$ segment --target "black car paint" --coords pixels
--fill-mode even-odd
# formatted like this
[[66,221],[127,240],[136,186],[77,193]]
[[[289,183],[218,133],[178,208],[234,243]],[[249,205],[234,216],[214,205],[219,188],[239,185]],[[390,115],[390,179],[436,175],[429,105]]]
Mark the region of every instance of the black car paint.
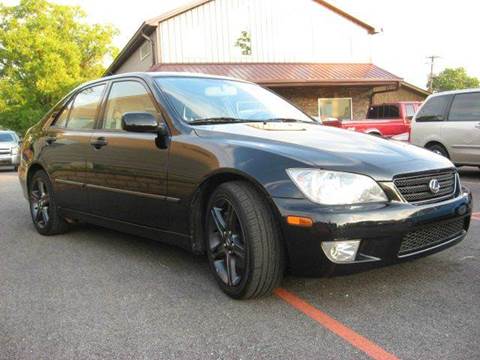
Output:
[[[200,253],[204,250],[201,214],[209,192],[220,182],[235,179],[244,179],[260,190],[269,201],[282,229],[290,267],[293,272],[304,274],[331,273],[337,268],[350,270],[350,265],[334,265],[327,260],[320,247],[320,241],[342,238],[362,238],[371,256],[382,255],[382,261],[363,264],[353,264],[354,268],[369,267],[373,264],[400,261],[396,256],[401,235],[416,225],[457,216],[465,216],[467,229],[472,200],[468,192],[460,192],[456,198],[443,203],[419,206],[394,201],[384,204],[332,207],[315,204],[305,198],[286,173],[287,168],[309,167],[357,173],[367,175],[380,182],[389,181],[397,174],[453,167],[450,162],[428,151],[362,134],[315,124],[296,123],[292,124],[276,123],[266,128],[260,123],[225,124],[192,126],[182,121],[170,105],[153,79],[157,74],[138,73],[101,79],[88,85],[106,83],[108,88],[113,81],[131,79],[142,82],[149,89],[168,128],[167,150],[157,146],[158,135],[149,133],[130,133],[100,129],[103,109],[98,112],[96,129],[89,131],[72,131],[50,128],[50,122],[70,97],[86,86],[79,87],[58,104],[41,122],[28,131],[22,147],[22,161],[19,172],[25,195],[28,195],[27,184],[31,169],[43,168],[49,174],[63,214],[69,218],[80,219],[134,234],[164,241]],[[314,226],[308,229],[290,226],[285,221],[286,215],[304,215],[314,219]],[[98,149],[90,144],[100,137],[109,144]],[[468,209],[466,214],[457,214],[462,205]],[[425,253],[438,251],[441,247]]]

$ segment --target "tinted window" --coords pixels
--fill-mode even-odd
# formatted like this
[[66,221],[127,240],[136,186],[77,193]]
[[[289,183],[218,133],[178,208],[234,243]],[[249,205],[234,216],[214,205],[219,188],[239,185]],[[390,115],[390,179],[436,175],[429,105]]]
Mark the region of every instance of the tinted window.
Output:
[[10,134],[6,133],[0,133],[0,142],[11,142],[15,141],[14,137]]
[[380,112],[381,114],[382,107],[380,106],[373,106],[371,107],[370,107],[367,114],[367,118],[370,119],[378,119],[381,117]]
[[66,127],[70,129],[93,129],[95,123],[95,119],[105,85],[100,85],[98,86],[90,87],[78,93],[74,101]]
[[67,122],[69,111],[71,107],[71,101],[69,104],[68,103],[57,117],[53,125],[61,128],[65,127]]
[[480,93],[471,93],[469,94],[459,94],[455,96],[450,109],[449,120],[456,121],[480,121]]
[[383,118],[387,119],[392,118],[398,118],[400,117],[399,113],[399,109],[397,105],[384,105],[383,108]]
[[413,104],[406,104],[405,106],[405,110],[406,114],[404,115],[408,118],[412,118],[413,117],[415,113],[415,109]]
[[420,110],[416,118],[416,121],[443,121],[444,117],[445,109],[450,99],[450,96],[437,96],[429,99]]
[[121,129],[121,118],[124,113],[131,112],[148,112],[154,114],[158,113],[145,87],[141,83],[134,81],[125,81],[123,82],[117,82],[113,83],[108,99],[105,114],[103,128],[108,129]]

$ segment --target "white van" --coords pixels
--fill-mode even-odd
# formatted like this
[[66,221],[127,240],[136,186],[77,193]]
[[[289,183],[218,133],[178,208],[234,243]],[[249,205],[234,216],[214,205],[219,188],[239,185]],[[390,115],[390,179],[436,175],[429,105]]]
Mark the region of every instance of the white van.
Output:
[[480,88],[445,92],[430,95],[412,119],[410,140],[412,144],[423,147],[448,158],[458,166],[465,165],[480,166]]

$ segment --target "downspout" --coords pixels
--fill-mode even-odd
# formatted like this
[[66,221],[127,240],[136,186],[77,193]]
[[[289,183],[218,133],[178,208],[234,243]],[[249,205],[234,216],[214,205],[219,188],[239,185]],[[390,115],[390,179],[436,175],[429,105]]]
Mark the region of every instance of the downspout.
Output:
[[144,39],[149,42],[151,46],[152,60],[152,66],[156,65],[156,53],[155,44],[150,37],[146,35],[146,34],[142,32],[141,34]]
[[375,91],[372,90],[372,91],[369,98],[369,107],[372,106],[373,102],[373,97],[377,94],[389,92],[398,91],[400,88],[400,82],[397,82],[395,88],[391,89],[387,89],[383,90]]

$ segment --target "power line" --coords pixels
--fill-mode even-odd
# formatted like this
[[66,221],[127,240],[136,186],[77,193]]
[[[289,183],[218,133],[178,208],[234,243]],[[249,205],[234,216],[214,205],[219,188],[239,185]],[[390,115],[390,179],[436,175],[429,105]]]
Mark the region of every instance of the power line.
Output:
[[431,93],[433,90],[433,83],[434,69],[434,65],[435,59],[437,59],[441,57],[439,56],[434,55],[430,56],[425,57],[430,60],[430,72],[428,82],[428,89]]

